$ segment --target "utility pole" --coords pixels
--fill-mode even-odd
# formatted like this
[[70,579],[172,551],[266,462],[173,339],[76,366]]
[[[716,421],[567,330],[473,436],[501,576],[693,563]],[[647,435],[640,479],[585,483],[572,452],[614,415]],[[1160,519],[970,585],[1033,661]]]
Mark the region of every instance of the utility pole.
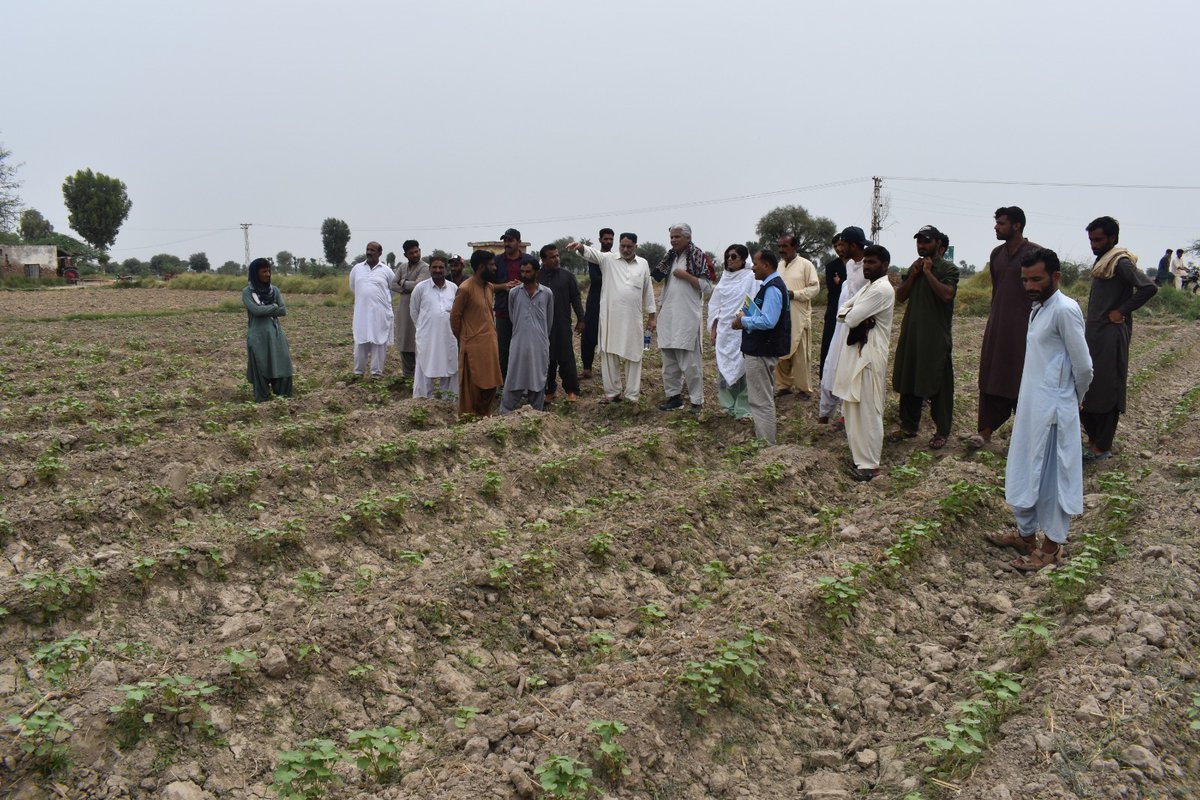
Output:
[[871,231],[870,238],[872,242],[877,242],[877,238],[882,226],[882,204],[881,195],[882,177],[876,176],[872,179],[874,184],[871,211]]
[[244,266],[248,272],[250,258],[249,229],[252,223],[241,223],[240,226],[243,229],[245,245],[245,261]]

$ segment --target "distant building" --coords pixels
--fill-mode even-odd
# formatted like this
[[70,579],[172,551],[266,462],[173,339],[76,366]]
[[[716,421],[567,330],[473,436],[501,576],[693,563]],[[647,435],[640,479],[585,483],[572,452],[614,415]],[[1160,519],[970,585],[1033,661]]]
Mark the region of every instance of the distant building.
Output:
[[[60,262],[58,248],[53,245],[0,245],[0,276],[5,278],[16,277],[31,279],[52,278],[58,274]],[[70,257],[64,254],[64,258],[69,262]]]

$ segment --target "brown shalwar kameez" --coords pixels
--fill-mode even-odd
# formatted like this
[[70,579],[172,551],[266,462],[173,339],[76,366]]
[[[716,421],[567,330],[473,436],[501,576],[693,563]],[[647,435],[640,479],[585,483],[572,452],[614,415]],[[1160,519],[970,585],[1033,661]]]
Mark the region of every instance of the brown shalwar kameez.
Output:
[[[1093,278],[1089,295],[1085,335],[1093,363],[1094,377],[1082,404],[1081,419],[1091,443],[1103,453],[1111,450],[1119,415],[1125,411],[1129,348],[1132,332],[1132,312],[1146,303],[1158,291],[1153,282],[1126,257],[1120,257],[1110,278]],[[1125,319],[1122,324],[1113,324],[1107,317],[1112,310],[1119,310]]]
[[1006,242],[995,248],[989,257],[989,274],[992,286],[991,305],[982,343],[979,366],[979,388],[978,431],[996,431],[1015,411],[1023,369],[1028,323],[1032,305],[1026,294],[1021,279],[1021,261],[1040,246],[1024,238],[1014,253],[1010,255]]
[[473,414],[479,418],[490,415],[496,392],[503,382],[500,369],[498,341],[493,313],[493,289],[480,278],[473,276],[461,285],[455,297],[451,312],[451,328],[459,343],[459,415]]

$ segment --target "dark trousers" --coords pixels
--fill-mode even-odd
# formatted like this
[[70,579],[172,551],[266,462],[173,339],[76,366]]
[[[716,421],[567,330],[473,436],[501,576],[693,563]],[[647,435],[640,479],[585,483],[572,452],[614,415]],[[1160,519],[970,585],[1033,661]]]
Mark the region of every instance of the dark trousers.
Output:
[[979,398],[978,421],[977,430],[981,432],[985,430],[994,432],[1012,416],[1017,406],[1017,399],[994,395],[981,393]]
[[254,373],[252,383],[255,402],[264,402],[270,400],[272,394],[284,397],[291,397],[293,389],[293,376],[278,378],[266,378]]
[[827,313],[825,317],[821,343],[820,358],[818,376],[818,382],[823,375],[828,352],[830,348],[836,323],[836,306],[834,306],[834,314]]
[[580,390],[575,359],[560,361],[550,360],[545,390],[546,395],[554,394],[557,389],[557,382],[556,377],[561,378],[564,391],[570,394],[578,394]]
[[502,377],[506,378],[512,334],[512,324],[509,318],[496,317],[496,327],[498,340],[499,356]]
[[584,370],[590,371],[593,367],[594,358],[598,341],[598,333],[600,310],[600,299],[598,290],[594,295],[589,289],[584,318],[584,328],[581,339],[581,358]]
[[400,351],[402,367],[402,376],[410,378],[414,377],[416,364],[415,352]]
[[900,425],[903,430],[914,433],[919,430],[923,401],[928,399],[930,403],[930,416],[935,425],[937,433],[942,436],[949,436],[951,430],[953,413],[954,387],[952,362],[948,356],[938,392],[927,399],[916,395],[901,394],[899,404]]
[[1101,413],[1081,411],[1080,416],[1082,425],[1091,443],[1102,452],[1111,451],[1120,415],[1120,411],[1115,408],[1108,412]]

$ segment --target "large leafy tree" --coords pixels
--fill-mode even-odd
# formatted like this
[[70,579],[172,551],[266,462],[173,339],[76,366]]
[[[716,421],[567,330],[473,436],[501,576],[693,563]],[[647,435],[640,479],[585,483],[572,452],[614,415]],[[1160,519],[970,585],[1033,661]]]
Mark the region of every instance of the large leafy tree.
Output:
[[293,271],[295,262],[292,252],[285,250],[280,250],[276,256],[276,268],[283,273],[288,273]]
[[128,216],[132,205],[127,193],[126,185],[118,179],[86,169],[66,178],[62,186],[65,204],[69,212],[68,222],[72,228],[97,249],[105,251],[113,244],[121,226]]
[[180,258],[172,254],[162,253],[152,256],[149,263],[152,271],[157,274],[172,273],[178,273],[183,271],[185,262]]
[[636,249],[636,254],[646,260],[651,268],[660,263],[667,252],[667,247],[659,243],[653,242],[643,242],[638,245]]
[[565,269],[577,275],[588,273],[588,263],[578,252],[568,250],[566,246],[575,240],[590,246],[592,242],[588,237],[563,237],[555,240],[553,244],[557,247],[560,257],[561,268]]
[[22,239],[28,242],[33,242],[47,237],[54,233],[53,225],[36,209],[28,208],[21,212],[19,226],[19,231]]
[[195,272],[208,272],[211,268],[211,264],[205,252],[199,252],[189,256],[188,261],[188,265],[191,270]]
[[345,221],[331,217],[324,220],[321,230],[322,242],[326,260],[331,264],[340,266],[346,263],[347,249],[351,236],[350,228]]
[[21,202],[17,190],[21,183],[16,177],[16,172],[20,165],[11,161],[11,152],[0,145],[0,231],[12,231],[16,226],[18,219]]
[[799,254],[815,263],[821,263],[827,259],[831,251],[830,242],[837,232],[836,224],[829,218],[814,216],[800,205],[778,207],[765,214],[755,226],[762,247],[774,249],[779,238],[787,233],[795,235]]

